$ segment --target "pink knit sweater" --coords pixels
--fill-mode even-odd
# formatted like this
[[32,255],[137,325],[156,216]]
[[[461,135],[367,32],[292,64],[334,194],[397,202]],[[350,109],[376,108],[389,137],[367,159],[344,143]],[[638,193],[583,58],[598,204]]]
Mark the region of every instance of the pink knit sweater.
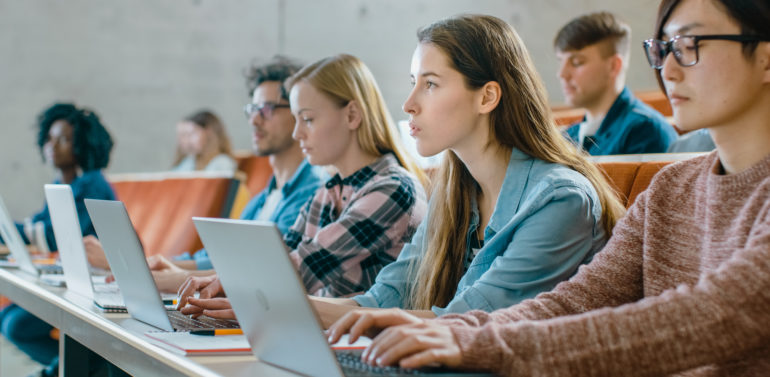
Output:
[[603,250],[571,279],[548,292],[509,308],[489,313],[478,311],[442,317],[438,321],[454,324],[452,330],[462,350],[464,364],[469,368],[491,370],[500,374],[522,376],[655,376],[678,373],[690,376],[770,376],[770,156],[746,171],[733,175],[719,175],[720,164],[715,153],[668,166],[658,174],[615,229],[613,236]]

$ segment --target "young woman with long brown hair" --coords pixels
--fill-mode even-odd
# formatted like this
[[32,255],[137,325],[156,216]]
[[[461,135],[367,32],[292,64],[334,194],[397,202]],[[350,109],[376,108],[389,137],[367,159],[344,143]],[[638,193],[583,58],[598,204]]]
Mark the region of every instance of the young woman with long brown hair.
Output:
[[375,308],[400,307],[425,317],[478,309],[489,311],[508,306],[547,290],[574,274],[580,264],[588,262],[605,243],[616,220],[625,212],[600,172],[562,136],[553,123],[545,91],[522,42],[510,27],[496,17],[462,16],[437,22],[418,31],[419,43],[412,60],[411,75],[414,87],[403,107],[410,117],[410,128],[420,154],[428,156],[446,150],[444,162],[436,175],[427,219],[396,262],[383,269],[370,291],[350,299],[316,300],[316,307],[325,323],[329,324],[351,309],[360,306]]

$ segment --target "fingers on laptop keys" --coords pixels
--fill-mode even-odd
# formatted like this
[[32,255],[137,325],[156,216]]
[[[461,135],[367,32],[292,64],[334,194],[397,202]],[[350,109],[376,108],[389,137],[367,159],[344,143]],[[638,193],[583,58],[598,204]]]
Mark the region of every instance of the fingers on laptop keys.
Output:
[[376,310],[360,309],[349,311],[344,315],[327,330],[330,343],[336,343],[344,334],[349,333],[349,342],[355,342],[360,336],[365,335],[371,337],[375,336],[384,328],[397,325],[414,324],[422,322],[420,318],[412,315],[405,311],[397,309]]
[[196,292],[200,291],[199,298],[210,298],[224,295],[224,293],[216,275],[210,275],[212,276],[196,277],[188,277],[186,281],[181,285],[178,292],[179,300],[176,309],[181,311],[187,305],[189,298],[193,298]]
[[193,306],[201,310],[201,314],[205,315],[212,318],[223,319],[236,319],[228,298],[222,297],[215,297],[217,298],[203,299],[189,298],[189,303],[188,307]]

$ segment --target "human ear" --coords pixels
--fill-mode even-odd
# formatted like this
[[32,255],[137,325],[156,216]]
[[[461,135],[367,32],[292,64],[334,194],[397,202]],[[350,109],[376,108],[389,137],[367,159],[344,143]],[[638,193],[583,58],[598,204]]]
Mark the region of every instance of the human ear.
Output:
[[359,105],[357,101],[351,100],[345,107],[346,114],[346,118],[348,125],[349,130],[355,130],[360,126],[362,119],[362,113]]
[[492,112],[496,108],[500,101],[502,93],[501,87],[498,83],[494,81],[490,81],[485,84],[480,90],[481,98],[479,112],[485,114]]
[[623,57],[619,54],[615,54],[610,57],[610,70],[612,78],[617,78],[621,73],[623,71],[624,61]]
[[770,84],[770,42],[761,42],[758,46],[756,52],[755,52],[758,56],[759,62],[763,71],[762,82],[766,84]]

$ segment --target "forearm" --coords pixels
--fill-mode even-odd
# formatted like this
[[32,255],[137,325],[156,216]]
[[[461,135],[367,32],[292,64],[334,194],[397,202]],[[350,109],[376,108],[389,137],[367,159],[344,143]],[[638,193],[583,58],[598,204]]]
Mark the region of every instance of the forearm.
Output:
[[324,328],[327,328],[348,312],[352,310],[360,308],[358,304],[354,300],[347,298],[331,298],[327,297],[307,296],[320,318]]
[[[172,260],[171,262],[178,267],[182,268],[186,270],[190,270],[192,271],[197,270],[196,260]],[[196,276],[201,276],[199,275],[193,275]],[[211,270],[206,270],[209,271]]]
[[584,375],[604,376],[625,375],[664,375],[704,365],[721,364],[744,357],[766,347],[770,332],[766,324],[770,319],[770,295],[767,291],[769,263],[761,258],[754,258],[724,269],[720,274],[708,275],[692,287],[682,286],[669,290],[658,296],[620,307],[600,309],[580,316],[570,316],[543,321],[524,321],[509,324],[491,323],[481,327],[455,326],[451,328],[463,352],[463,364],[470,368],[486,366],[499,373],[513,373],[527,375],[544,370],[555,376]]

